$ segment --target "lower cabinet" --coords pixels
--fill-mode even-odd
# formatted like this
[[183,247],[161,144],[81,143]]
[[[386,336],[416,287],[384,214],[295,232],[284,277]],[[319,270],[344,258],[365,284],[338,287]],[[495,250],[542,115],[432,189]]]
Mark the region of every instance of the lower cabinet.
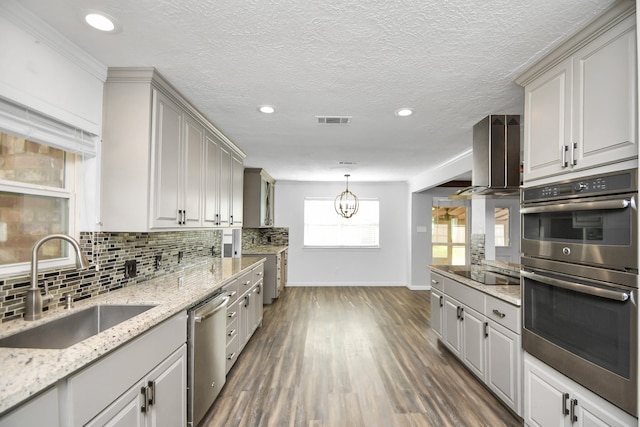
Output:
[[118,427],[141,426],[154,427],[166,426],[166,427],[183,425],[186,421],[186,400],[183,396],[182,390],[186,390],[186,345],[184,345],[127,391],[115,402],[87,424],[88,427],[109,426]]
[[432,272],[431,309],[431,326],[439,338],[456,357],[509,407],[518,415],[522,415],[522,355],[520,333],[520,308],[512,305],[458,282]]
[[547,426],[570,427],[597,426],[626,427],[639,425],[637,419],[586,389],[529,354],[525,354],[524,361],[524,415],[525,425],[531,427],[543,427]]
[[61,426],[60,422],[59,403],[59,395],[57,387],[53,387],[38,395],[32,398],[7,414],[0,418],[0,427],[33,426],[41,426],[56,427]]

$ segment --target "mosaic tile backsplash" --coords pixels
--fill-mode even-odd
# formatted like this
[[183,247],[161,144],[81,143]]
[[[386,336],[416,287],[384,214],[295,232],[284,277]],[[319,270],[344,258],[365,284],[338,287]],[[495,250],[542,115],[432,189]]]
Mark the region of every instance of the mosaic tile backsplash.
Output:
[[258,246],[268,245],[281,246],[289,246],[289,228],[283,227],[274,227],[272,228],[244,228],[242,231],[242,239],[241,243],[243,250],[252,248]]
[[[204,262],[212,258],[221,256],[222,230],[195,230],[167,232],[140,233],[80,232],[80,244],[91,264],[91,268],[80,272],[74,268],[62,270],[48,270],[38,276],[41,289],[46,281],[50,292],[55,298],[43,310],[64,304],[65,296],[70,293],[74,301],[88,298],[178,271],[185,267]],[[30,285],[30,275],[26,273],[19,276],[0,279],[0,321],[4,322],[21,318],[24,312],[24,292]],[[125,261],[136,261],[136,277],[125,277]]]
[[485,257],[485,234],[471,234],[471,246],[470,244],[471,251],[471,265],[481,265]]

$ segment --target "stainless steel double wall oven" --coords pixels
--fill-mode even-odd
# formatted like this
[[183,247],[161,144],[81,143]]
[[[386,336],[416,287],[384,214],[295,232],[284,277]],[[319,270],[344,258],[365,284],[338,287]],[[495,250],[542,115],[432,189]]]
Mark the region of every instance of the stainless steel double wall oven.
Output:
[[638,278],[637,205],[637,170],[627,170],[523,189],[521,207],[522,233],[521,237],[522,265],[523,348],[529,353],[626,411],[637,417],[637,316]]

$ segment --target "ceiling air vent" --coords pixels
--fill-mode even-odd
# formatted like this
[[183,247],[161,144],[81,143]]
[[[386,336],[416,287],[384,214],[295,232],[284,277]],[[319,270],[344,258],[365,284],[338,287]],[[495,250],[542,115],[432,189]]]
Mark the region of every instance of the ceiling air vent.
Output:
[[352,116],[316,116],[317,124],[322,125],[346,125],[351,123]]

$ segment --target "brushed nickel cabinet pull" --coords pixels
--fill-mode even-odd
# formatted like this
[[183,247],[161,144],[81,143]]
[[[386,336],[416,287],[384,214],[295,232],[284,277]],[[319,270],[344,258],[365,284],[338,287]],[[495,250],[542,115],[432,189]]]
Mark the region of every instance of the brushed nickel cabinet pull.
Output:
[[494,309],[492,310],[493,314],[494,314],[501,318],[503,318],[507,315],[504,313],[503,313],[496,309]]

